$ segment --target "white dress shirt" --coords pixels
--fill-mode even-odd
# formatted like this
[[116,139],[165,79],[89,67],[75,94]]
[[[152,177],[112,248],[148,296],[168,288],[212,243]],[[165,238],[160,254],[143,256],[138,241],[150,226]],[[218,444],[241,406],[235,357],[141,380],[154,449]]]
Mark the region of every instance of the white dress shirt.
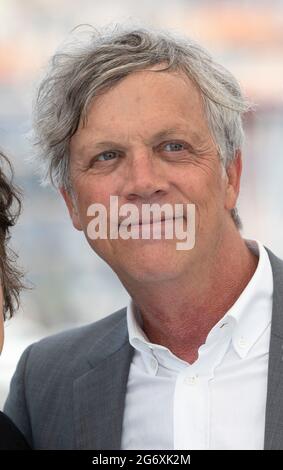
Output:
[[210,330],[205,343],[199,349],[198,359],[191,365],[173,354],[168,348],[150,342],[143,331],[141,318],[131,299],[127,309],[129,340],[135,350],[129,373],[122,433],[122,449],[170,449],[182,449],[186,450],[201,449],[263,449],[264,443],[265,415],[267,388],[267,379],[273,288],[272,270],[267,252],[261,243],[257,241],[245,240],[249,247],[260,257],[255,273],[238,299],[217,324]]

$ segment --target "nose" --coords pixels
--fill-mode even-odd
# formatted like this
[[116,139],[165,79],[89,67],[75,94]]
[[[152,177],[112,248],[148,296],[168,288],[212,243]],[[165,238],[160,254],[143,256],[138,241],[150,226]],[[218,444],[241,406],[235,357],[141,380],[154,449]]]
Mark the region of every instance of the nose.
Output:
[[123,195],[126,199],[131,201],[140,199],[144,201],[153,202],[168,192],[169,186],[164,167],[162,169],[162,163],[156,159],[147,151],[137,153],[127,166],[127,175],[124,181]]

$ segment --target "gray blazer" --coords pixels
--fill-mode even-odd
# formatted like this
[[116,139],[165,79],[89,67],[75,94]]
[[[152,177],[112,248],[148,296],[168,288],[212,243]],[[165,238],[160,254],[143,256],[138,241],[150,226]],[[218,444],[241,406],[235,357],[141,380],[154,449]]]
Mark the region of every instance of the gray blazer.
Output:
[[[5,411],[23,433],[31,446],[36,449],[90,449],[95,450],[120,449],[124,406],[129,370],[134,350],[129,343],[126,318],[126,307],[93,324],[62,333],[42,340],[28,347],[22,355],[11,383],[10,393],[5,405]],[[269,362],[265,433],[265,449],[283,449],[283,270],[283,262],[268,250],[273,272],[274,284],[272,323]]]

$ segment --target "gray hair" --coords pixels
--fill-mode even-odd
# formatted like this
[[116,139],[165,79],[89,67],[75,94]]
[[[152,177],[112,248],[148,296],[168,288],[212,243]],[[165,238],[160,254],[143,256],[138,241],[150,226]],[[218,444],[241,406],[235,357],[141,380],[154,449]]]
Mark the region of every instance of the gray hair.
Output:
[[[172,32],[144,27],[117,26],[99,30],[92,28],[85,39],[67,46],[55,54],[51,61],[48,71],[39,88],[34,109],[34,126],[36,141],[41,150],[39,159],[42,183],[49,181],[57,187],[71,188],[69,176],[69,142],[77,129],[81,119],[86,119],[89,106],[94,97],[107,91],[130,73],[148,68],[157,64],[164,64],[164,68],[155,71],[166,70],[184,72],[195,84],[201,92],[209,128],[218,150],[224,169],[236,158],[236,150],[241,149],[243,141],[242,115],[250,109],[250,104],[243,96],[237,80],[223,67],[213,60],[209,53],[191,39]],[[236,208],[230,212],[238,230],[243,227]]]

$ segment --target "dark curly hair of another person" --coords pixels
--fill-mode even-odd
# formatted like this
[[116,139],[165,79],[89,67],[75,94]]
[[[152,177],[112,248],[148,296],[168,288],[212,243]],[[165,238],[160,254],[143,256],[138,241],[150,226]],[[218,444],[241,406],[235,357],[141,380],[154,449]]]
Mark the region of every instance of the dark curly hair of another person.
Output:
[[[19,296],[21,289],[25,287],[22,282],[23,274],[16,265],[17,256],[13,250],[7,246],[10,239],[10,228],[15,225],[21,211],[21,195],[20,191],[13,183],[13,170],[11,164],[0,149],[0,275],[3,292],[3,311],[4,319],[12,317],[14,312],[19,306]],[[6,166],[8,170],[6,173]]]

